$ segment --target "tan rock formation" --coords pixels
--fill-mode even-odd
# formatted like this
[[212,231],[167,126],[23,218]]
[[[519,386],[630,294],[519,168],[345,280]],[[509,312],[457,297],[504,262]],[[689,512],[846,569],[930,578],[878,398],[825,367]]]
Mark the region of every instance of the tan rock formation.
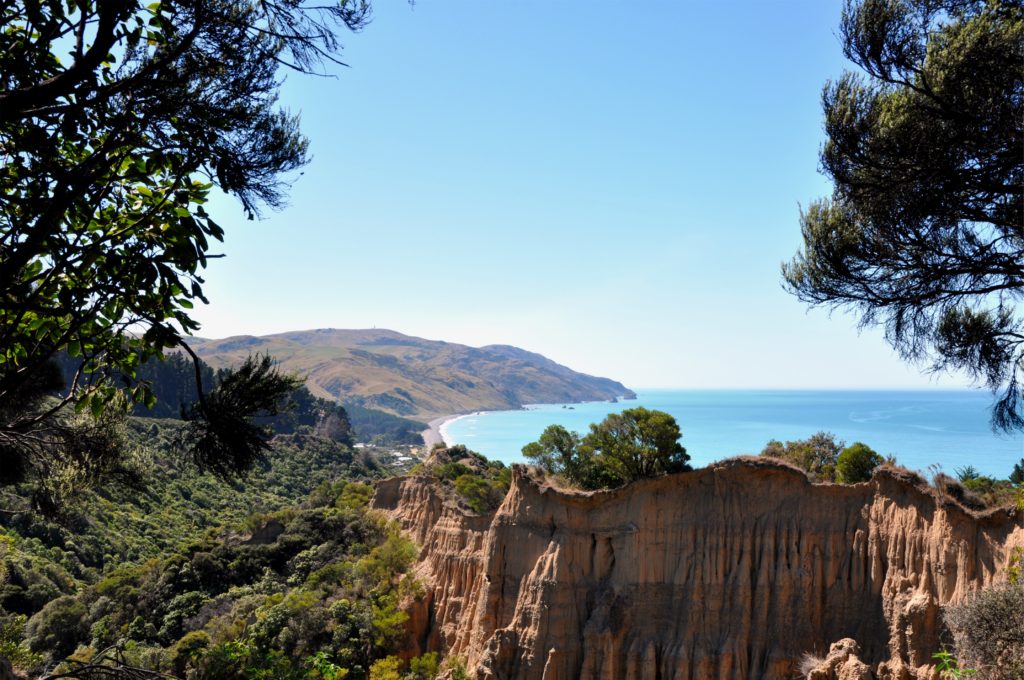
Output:
[[807,680],[875,680],[870,667],[859,659],[860,649],[856,641],[847,638],[831,644],[828,656],[807,674]]
[[835,640],[856,639],[860,651],[843,660],[841,678],[862,678],[867,667],[879,677],[905,680],[931,677],[931,654],[939,649],[940,606],[1003,577],[1011,547],[1024,544],[1024,517],[1006,510],[977,516],[936,498],[913,477],[884,470],[867,483],[849,486],[810,483],[802,471],[757,459],[734,459],[697,471],[638,482],[622,489],[590,493],[558,491],[517,467],[505,501],[492,517],[467,516],[443,500],[436,483],[425,477],[394,478],[379,485],[373,504],[390,513],[423,548],[417,570],[428,592],[412,613],[414,647],[464,657],[473,677],[503,679],[781,679],[794,677],[797,662],[805,652],[822,654]]

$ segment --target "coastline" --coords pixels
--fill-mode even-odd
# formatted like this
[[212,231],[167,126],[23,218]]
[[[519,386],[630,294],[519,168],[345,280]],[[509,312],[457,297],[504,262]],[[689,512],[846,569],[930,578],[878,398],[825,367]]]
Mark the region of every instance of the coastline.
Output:
[[423,438],[426,454],[428,454],[435,444],[444,443],[444,440],[441,429],[443,425],[452,420],[462,417],[458,414],[440,416],[428,422],[428,429],[421,431],[421,437]]
[[[428,455],[431,448],[438,443],[447,444],[444,437],[446,425],[458,419],[474,415],[479,415],[491,413],[512,412],[523,411],[545,406],[567,406],[572,409],[576,405],[586,404],[609,403],[607,400],[586,401],[561,403],[546,403],[524,404],[514,409],[506,409],[502,411],[476,411],[465,413],[440,416],[429,421],[427,429],[420,432],[424,443],[424,456]],[[619,403],[623,401],[634,401],[638,398],[635,393],[631,393],[635,396],[629,397],[625,395],[617,397],[611,403]]]
[[507,464],[523,462],[522,447],[539,436],[548,425],[559,424],[571,431],[586,432],[590,424],[602,421],[609,413],[640,406],[673,414],[684,435],[682,440],[696,468],[727,456],[760,451],[769,440],[797,441],[823,430],[846,442],[863,441],[879,452],[895,455],[902,466],[922,471],[935,462],[948,469],[972,464],[982,474],[1002,479],[1022,457],[1024,436],[993,436],[989,426],[990,394],[977,390],[759,390],[664,389],[642,391],[637,401],[532,404],[520,409],[485,411],[472,427],[447,418],[439,429],[451,444],[461,443],[491,459]]

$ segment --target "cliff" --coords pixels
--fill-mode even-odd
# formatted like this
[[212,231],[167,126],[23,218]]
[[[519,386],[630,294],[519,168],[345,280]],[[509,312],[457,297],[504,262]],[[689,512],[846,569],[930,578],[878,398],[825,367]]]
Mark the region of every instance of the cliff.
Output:
[[191,339],[192,348],[215,368],[240,364],[250,353],[270,353],[284,370],[307,376],[307,386],[317,397],[345,401],[394,414],[428,420],[438,416],[484,410],[516,409],[524,404],[602,401],[620,397],[634,398],[635,394],[617,381],[578,373],[538,354],[502,344],[476,348],[454,343],[426,340],[383,329],[364,330],[320,329],[257,337],[241,336],[218,340]]
[[1012,546],[1024,545],[1023,513],[1001,510],[978,516],[936,497],[912,475],[880,470],[870,482],[849,486],[810,483],[800,470],[752,459],[734,459],[697,471],[642,481],[621,489],[590,493],[557,490],[517,466],[509,493],[493,516],[468,516],[444,501],[439,488],[426,477],[395,478],[379,484],[373,504],[391,515],[422,547],[417,571],[428,592],[412,609],[411,632],[417,651],[435,650],[465,658],[472,677],[559,680],[578,678],[621,679],[781,679],[794,677],[797,662],[806,651],[824,656],[835,641],[850,637],[860,645],[859,656],[881,679],[931,678],[931,654],[940,649],[941,606],[1003,577]]

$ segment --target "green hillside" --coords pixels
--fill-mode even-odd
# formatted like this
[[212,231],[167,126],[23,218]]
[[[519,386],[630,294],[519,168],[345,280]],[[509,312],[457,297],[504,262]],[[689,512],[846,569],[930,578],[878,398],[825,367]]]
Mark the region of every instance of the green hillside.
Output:
[[218,340],[193,340],[194,349],[215,368],[238,364],[251,353],[270,353],[284,369],[308,376],[307,386],[315,395],[401,415],[428,420],[437,416],[483,410],[514,409],[529,403],[557,403],[607,400],[635,396],[633,392],[614,380],[581,374],[540,355],[507,345],[493,345],[477,348],[454,343],[426,340],[387,330],[355,330],[323,329],[264,336],[239,336]]

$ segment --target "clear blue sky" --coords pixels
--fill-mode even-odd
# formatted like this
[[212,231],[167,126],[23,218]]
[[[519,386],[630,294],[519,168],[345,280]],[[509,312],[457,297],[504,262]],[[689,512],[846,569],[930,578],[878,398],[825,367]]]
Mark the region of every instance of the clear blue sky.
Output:
[[808,310],[781,289],[779,267],[799,246],[798,208],[831,188],[817,170],[821,140],[821,85],[846,67],[837,36],[840,0],[737,2],[596,2],[481,0],[376,1],[374,23],[344,40],[347,68],[336,69],[337,79],[288,76],[281,103],[301,115],[314,159],[292,188],[289,208],[248,223],[231,200],[215,201],[215,213],[228,230],[224,260],[213,260],[207,275],[211,306],[196,310],[206,338],[323,327],[379,328],[474,345],[506,343],[537,351],[576,369],[615,378],[635,387],[955,387],[963,378],[932,378],[898,360],[876,331],[857,332],[854,316]]

